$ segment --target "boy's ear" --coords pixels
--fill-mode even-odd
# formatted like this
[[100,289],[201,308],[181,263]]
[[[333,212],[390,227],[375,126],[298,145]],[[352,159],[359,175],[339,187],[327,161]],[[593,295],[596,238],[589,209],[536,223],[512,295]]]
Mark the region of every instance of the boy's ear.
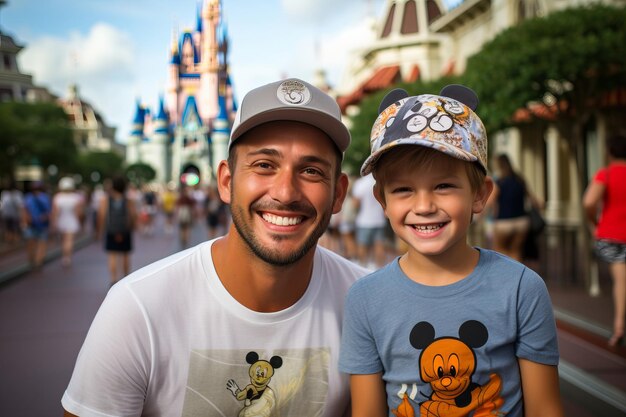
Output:
[[494,181],[490,176],[486,176],[484,182],[480,188],[476,193],[474,197],[474,201],[472,207],[472,212],[475,214],[481,213],[485,208],[487,204],[488,200],[494,189]]
[[381,187],[377,181],[373,188],[373,193],[376,199],[382,207],[384,209],[386,209],[386,203],[384,197],[384,192],[382,186]]

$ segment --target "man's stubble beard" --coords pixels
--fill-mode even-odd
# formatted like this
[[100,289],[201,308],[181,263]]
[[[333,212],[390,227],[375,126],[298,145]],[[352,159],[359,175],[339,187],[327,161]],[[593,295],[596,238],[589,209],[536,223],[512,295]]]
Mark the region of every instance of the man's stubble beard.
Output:
[[[261,260],[273,266],[287,266],[296,262],[302,258],[312,249],[316,246],[319,239],[327,229],[332,213],[332,204],[325,210],[319,223],[302,245],[298,248],[290,253],[284,254],[263,245],[256,239],[254,232],[245,220],[246,213],[242,207],[237,205],[231,204],[231,214],[233,225],[252,253]],[[235,202],[233,191],[234,187],[231,186],[231,202]],[[254,202],[250,209],[252,216],[255,216],[254,212]],[[284,239],[277,235],[272,238],[278,241]],[[310,212],[318,214],[313,208],[308,208]]]

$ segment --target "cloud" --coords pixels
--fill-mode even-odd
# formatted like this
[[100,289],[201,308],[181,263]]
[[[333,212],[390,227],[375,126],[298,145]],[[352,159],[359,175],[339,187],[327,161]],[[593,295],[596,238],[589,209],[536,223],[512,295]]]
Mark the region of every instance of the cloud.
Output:
[[329,78],[335,87],[339,87],[340,81],[349,65],[349,61],[353,59],[353,54],[358,50],[369,44],[374,40],[373,21],[366,18],[336,33],[331,34],[323,38],[320,44],[320,62],[318,67],[326,69]]
[[91,27],[87,34],[72,32],[66,37],[43,36],[31,41],[19,57],[21,71],[33,75],[35,84],[47,87],[56,94],[64,98],[69,84],[78,84],[80,96],[100,112],[107,124],[118,127],[118,140],[126,135],[127,126],[132,116],[127,113],[132,110],[135,92],[133,86],[136,76],[137,66],[132,39],[127,33],[108,24],[98,23]]
[[365,2],[362,0],[344,0],[340,1],[334,0],[281,0],[281,4],[288,16],[310,22],[316,21],[317,22],[345,11],[350,8],[361,9]]
[[20,63],[24,71],[34,75],[36,83],[44,83],[53,88],[65,89],[68,84],[76,81],[92,83],[92,82],[107,83],[113,81],[125,81],[133,77],[134,55],[130,36],[108,24],[100,23],[93,26],[86,36],[77,32],[72,32],[67,39],[56,37],[45,36],[31,42],[20,56]]

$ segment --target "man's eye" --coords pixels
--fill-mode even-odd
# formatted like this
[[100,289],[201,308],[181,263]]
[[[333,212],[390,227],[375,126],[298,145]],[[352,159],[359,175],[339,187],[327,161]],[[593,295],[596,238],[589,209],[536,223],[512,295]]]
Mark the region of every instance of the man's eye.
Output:
[[318,170],[320,169],[312,168],[306,168],[304,171],[305,174],[310,175],[320,176],[323,175],[322,171]]

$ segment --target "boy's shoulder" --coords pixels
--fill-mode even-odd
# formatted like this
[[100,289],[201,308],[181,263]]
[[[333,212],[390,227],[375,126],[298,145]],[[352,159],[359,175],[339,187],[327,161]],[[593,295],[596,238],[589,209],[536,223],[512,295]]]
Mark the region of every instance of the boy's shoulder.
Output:
[[392,276],[396,276],[399,271],[399,267],[396,266],[397,262],[397,259],[376,270],[368,270],[368,273],[354,283],[351,289],[352,292],[361,291],[370,291],[381,286],[393,285],[389,278]]

